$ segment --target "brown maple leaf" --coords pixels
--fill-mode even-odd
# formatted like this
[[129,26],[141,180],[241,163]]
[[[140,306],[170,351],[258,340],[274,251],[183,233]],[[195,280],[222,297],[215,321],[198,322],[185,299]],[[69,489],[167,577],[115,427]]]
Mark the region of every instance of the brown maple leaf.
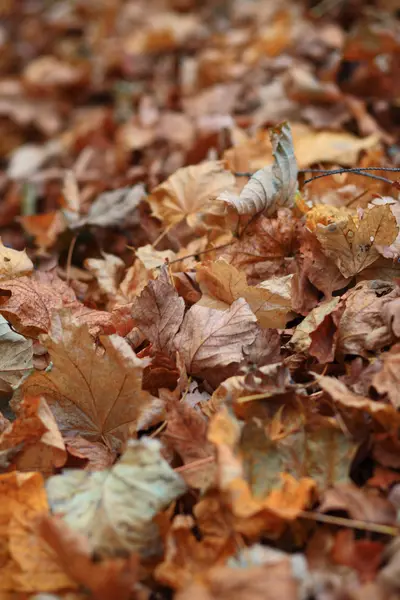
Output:
[[31,395],[44,395],[52,408],[61,432],[66,435],[80,435],[90,441],[102,441],[112,450],[120,450],[122,442],[135,433],[140,426],[144,426],[152,412],[160,402],[142,389],[142,375],[144,364],[135,354],[126,341],[118,335],[99,336],[104,350],[97,349],[86,325],[80,325],[68,316],[57,324],[57,332],[41,336],[41,341],[49,352],[53,365],[50,372],[33,374],[24,384],[24,390]]

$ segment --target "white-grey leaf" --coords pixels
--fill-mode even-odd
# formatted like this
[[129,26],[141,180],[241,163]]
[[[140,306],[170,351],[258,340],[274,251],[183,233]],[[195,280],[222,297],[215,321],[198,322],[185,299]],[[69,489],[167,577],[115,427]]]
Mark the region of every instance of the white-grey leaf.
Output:
[[86,224],[101,227],[118,227],[127,225],[131,225],[138,222],[139,216],[135,213],[140,201],[146,196],[143,184],[138,184],[132,187],[128,187],[102,193],[91,206],[88,214],[74,225],[76,227],[82,226]]
[[234,206],[240,215],[253,215],[263,212],[269,216],[275,213],[279,207],[292,207],[297,189],[297,181],[298,169],[294,151],[290,126],[286,122],[269,131],[273,149],[274,163],[259,170],[253,175],[238,196],[229,192],[224,192],[218,198]]

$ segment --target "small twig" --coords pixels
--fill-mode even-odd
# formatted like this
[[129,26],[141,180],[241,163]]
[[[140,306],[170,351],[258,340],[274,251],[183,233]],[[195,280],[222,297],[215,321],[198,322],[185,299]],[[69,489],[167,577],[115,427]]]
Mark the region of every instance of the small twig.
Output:
[[69,284],[70,280],[72,261],[72,257],[73,253],[79,233],[77,233],[73,238],[70,244],[68,251],[66,269],[66,281],[67,285]]
[[[169,265],[171,265],[190,258],[196,258],[196,257],[213,251],[222,249],[229,246],[233,244],[233,240],[231,242],[218,246],[199,252],[198,252],[181,257],[168,262]],[[156,267],[154,268],[160,268],[164,265],[163,264]]]
[[318,521],[324,523],[346,527],[360,530],[388,535],[395,537],[399,536],[399,528],[395,526],[392,526],[375,523],[371,523],[364,521],[344,518],[320,513],[313,511],[301,511],[298,517],[309,520]]
[[350,171],[346,170],[338,169],[336,170],[328,171],[310,178],[304,181],[303,186],[315,180],[328,176],[350,172],[356,175],[367,177],[376,180],[381,181],[390,185],[396,186],[396,182],[384,177],[365,172],[361,170],[352,170]]
[[194,469],[198,467],[200,467],[206,464],[211,463],[215,461],[215,458],[212,456],[197,460],[189,463],[180,467],[173,469],[177,472],[181,472]]

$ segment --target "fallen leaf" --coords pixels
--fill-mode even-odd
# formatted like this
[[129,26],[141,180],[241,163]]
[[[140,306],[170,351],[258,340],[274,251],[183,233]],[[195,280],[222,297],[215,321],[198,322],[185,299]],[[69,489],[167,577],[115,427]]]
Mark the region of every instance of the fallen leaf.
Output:
[[85,260],[85,266],[96,278],[101,292],[110,300],[114,299],[118,293],[118,289],[122,274],[124,270],[125,264],[120,258],[114,255],[102,252],[102,258],[98,259],[90,258]]
[[138,569],[137,558],[133,553],[127,558],[117,558],[100,561],[96,561],[90,551],[90,547],[87,538],[83,535],[70,529],[61,519],[44,515],[41,519],[38,526],[39,532],[42,537],[55,553],[60,565],[73,581],[92,592],[94,600],[111,600],[116,597],[120,600],[129,600],[135,592],[135,587],[138,577]]
[[240,600],[244,598],[251,600],[294,600],[298,597],[299,583],[295,575],[289,558],[277,555],[274,560],[267,561],[263,566],[247,566],[232,568],[227,566],[221,567],[216,566],[205,574],[200,581],[196,581],[176,594],[176,600]]
[[323,321],[327,315],[331,314],[337,307],[340,301],[340,298],[336,297],[328,301],[323,302],[313,309],[297,327],[290,341],[290,343],[297,353],[301,353],[308,352],[312,342],[311,335]]
[[398,231],[396,220],[388,205],[374,207],[364,211],[360,219],[352,217],[325,226],[317,225],[316,235],[321,244],[321,248],[325,255],[334,260],[344,277],[353,276],[372,264],[380,255],[377,246],[390,245],[396,238]]
[[272,278],[261,283],[256,286],[248,286],[245,274],[221,258],[214,262],[200,264],[197,269],[196,277],[203,295],[197,305],[220,310],[226,310],[237,298],[243,298],[249,305],[252,311],[256,315],[261,327],[285,327],[287,316],[291,309],[291,283],[292,275]]
[[88,538],[90,550],[103,557],[113,557],[122,552],[138,552],[143,556],[151,556],[160,551],[158,526],[152,521],[156,514],[167,507],[175,498],[184,493],[186,487],[180,476],[173,471],[160,455],[160,442],[143,437],[140,441],[130,441],[125,452],[117,463],[109,469],[94,472],[71,470],[51,478],[47,481],[47,493],[53,513],[62,516],[63,521],[73,530],[83,534]]
[[372,380],[372,384],[380,394],[386,394],[393,407],[398,410],[400,406],[400,393],[399,389],[400,377],[400,371],[398,370],[400,365],[400,349],[398,346],[394,346],[391,351],[383,353],[381,356],[382,365],[379,371],[375,373]]
[[273,150],[274,164],[259,170],[253,174],[238,196],[228,192],[219,195],[218,199],[232,205],[237,211],[239,215],[255,215],[263,212],[267,215],[273,215],[280,207],[293,207],[294,199],[297,188],[297,165],[294,152],[290,127],[287,122],[283,124],[271,129],[270,135]]
[[88,214],[80,219],[76,222],[71,222],[74,227],[81,227],[85,225],[89,225],[99,227],[124,227],[128,224],[133,225],[138,221],[137,209],[142,199],[145,198],[145,190],[143,184],[138,184],[131,188],[128,187],[102,193],[90,207]]
[[33,264],[27,255],[25,250],[23,251],[18,251],[5,246],[0,237],[0,281],[21,277],[32,273],[33,269]]
[[0,435],[0,450],[2,451],[22,445],[21,449],[13,460],[13,464],[20,471],[37,471],[47,475],[51,474],[55,468],[63,466],[66,460],[66,453],[63,441],[53,416],[45,400],[39,397],[25,397],[19,405],[16,420]]
[[1,354],[0,363],[0,377],[8,383],[17,387],[23,377],[27,375],[33,368],[33,352],[32,341],[25,338],[21,335],[12,330],[7,321],[0,314],[0,350]]
[[[195,461],[201,461],[205,459],[214,457],[213,445],[207,440],[207,429],[208,423],[204,415],[199,411],[183,402],[171,401],[167,403],[167,426],[165,431],[162,436],[163,442],[177,453],[182,460],[184,465],[189,465]],[[202,489],[206,489],[213,481],[215,470],[215,463],[212,461],[203,466],[199,465],[197,469],[192,469],[182,471],[182,476],[186,483],[192,487]]]
[[396,519],[396,512],[395,508],[387,498],[381,497],[372,491],[368,491],[357,487],[353,484],[336,484],[332,488],[325,491],[320,505],[318,511],[324,513],[338,511],[343,511],[347,513],[350,518],[371,523],[375,523],[393,525]]
[[225,170],[221,161],[209,161],[200,164],[179,169],[166,181],[155,188],[147,199],[155,216],[161,220],[165,226],[172,226],[184,220],[193,228],[199,220],[200,215],[207,210],[207,203],[227,188],[232,188],[235,183],[234,177],[230,172]]
[[102,470],[109,467],[115,462],[116,454],[112,452],[103,444],[99,442],[91,442],[78,435],[78,436],[64,438],[65,447],[69,454],[80,459],[87,461],[86,470]]
[[15,329],[24,335],[36,337],[41,333],[47,333],[51,327],[52,315],[64,308],[69,309],[73,312],[77,320],[83,323],[87,323],[91,331],[95,335],[102,331],[116,330],[111,315],[104,311],[99,311],[86,307],[78,301],[73,290],[53,272],[42,272],[36,271],[32,277],[24,277],[0,283],[0,313],[5,316]]
[[79,325],[70,318],[66,318],[61,322],[56,324],[57,330],[41,338],[50,355],[53,365],[51,371],[47,373],[38,372],[28,378],[24,385],[24,391],[30,395],[43,395],[49,403],[62,433],[66,435],[80,435],[90,441],[101,441],[112,450],[119,450],[122,443],[142,425],[151,412],[160,402],[141,389],[141,381],[144,364],[135,354],[126,341],[117,335],[99,337],[105,351],[97,350],[86,325]]
[[315,375],[318,383],[323,390],[328,394],[339,408],[351,411],[352,413],[356,412],[366,413],[388,430],[395,429],[400,422],[398,413],[392,406],[382,402],[371,400],[370,399],[354,393],[349,390],[344,383],[335,378],[331,377]]
[[174,338],[182,324],[185,307],[184,300],[178,296],[176,289],[171,283],[167,267],[163,267],[157,279],[148,283],[139,296],[134,299],[132,305],[132,315],[136,324],[149,341],[151,342],[155,351],[170,353],[174,343]]
[[42,477],[39,473],[21,473],[15,472],[0,475],[1,492],[0,515],[0,536],[2,551],[2,559],[0,569],[0,591],[3,595],[7,592],[14,594],[21,592],[29,593],[46,592],[53,592],[65,590],[74,590],[77,586],[59,566],[55,557],[39,537],[37,529],[37,519],[48,512],[48,505]]
[[243,358],[243,348],[254,342],[257,330],[256,319],[249,306],[243,299],[237,299],[226,312],[194,305],[186,314],[179,332],[174,339],[174,346],[184,359],[187,371],[191,374],[199,374],[206,369],[223,367],[236,362],[240,362]]

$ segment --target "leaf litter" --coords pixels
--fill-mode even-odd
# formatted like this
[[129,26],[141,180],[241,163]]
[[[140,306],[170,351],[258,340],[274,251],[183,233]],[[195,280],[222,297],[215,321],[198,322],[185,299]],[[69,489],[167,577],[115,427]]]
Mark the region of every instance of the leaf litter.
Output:
[[400,358],[399,173],[399,17],[397,4],[388,0],[337,2],[197,2],[193,0],[55,2],[7,3],[1,8],[0,143],[0,597],[5,599],[104,600],[220,600],[344,600],[393,600],[400,597],[399,507]]

